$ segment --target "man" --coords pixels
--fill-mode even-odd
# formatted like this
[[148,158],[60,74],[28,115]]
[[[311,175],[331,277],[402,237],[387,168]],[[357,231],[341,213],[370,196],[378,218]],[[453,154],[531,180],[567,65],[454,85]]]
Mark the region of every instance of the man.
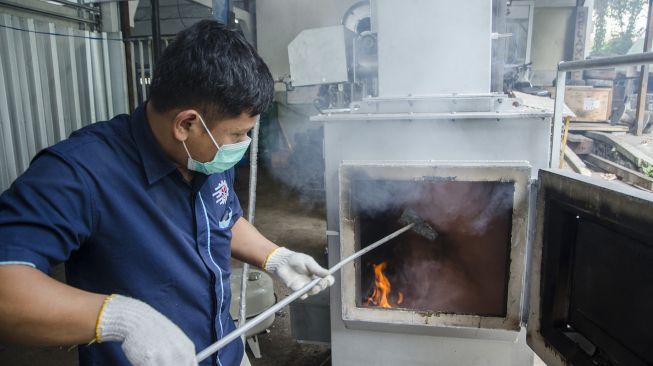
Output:
[[[233,188],[234,166],[243,156],[251,139],[246,135],[273,100],[273,82],[270,72],[255,50],[238,34],[213,21],[203,21],[183,31],[165,51],[155,69],[149,101],[130,115],[120,115],[109,121],[93,124],[73,133],[70,138],[40,152],[23,175],[0,198],[0,339],[37,345],[89,344],[79,347],[80,365],[196,366],[195,353],[234,330],[234,323],[230,316],[230,256],[268,270],[295,291],[316,277],[325,277],[311,293],[317,293],[334,281],[310,256],[275,246],[242,217],[242,210]],[[243,356],[243,344],[237,340],[201,364],[205,365],[238,366]],[[68,285],[56,281],[46,275],[52,266],[65,260]]]

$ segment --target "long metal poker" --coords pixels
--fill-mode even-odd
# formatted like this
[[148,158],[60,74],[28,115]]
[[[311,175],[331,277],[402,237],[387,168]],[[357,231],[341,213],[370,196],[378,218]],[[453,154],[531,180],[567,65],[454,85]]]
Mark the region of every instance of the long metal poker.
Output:
[[[324,278],[316,278],[302,288],[294,292],[284,299],[263,312],[250,321],[239,327],[218,341],[209,346],[197,354],[197,362],[199,363],[210,356],[265,320],[270,316],[308,292]],[[415,226],[417,222],[413,222],[357,252],[341,261],[329,269],[329,274],[331,275],[338,271],[346,264],[356,259],[407,231]]]

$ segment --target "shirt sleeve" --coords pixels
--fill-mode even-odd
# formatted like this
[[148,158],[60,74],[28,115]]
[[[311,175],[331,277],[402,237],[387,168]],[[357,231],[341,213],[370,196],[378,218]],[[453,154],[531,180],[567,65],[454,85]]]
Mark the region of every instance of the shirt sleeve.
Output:
[[52,266],[68,259],[73,251],[79,248],[91,235],[93,224],[93,214],[92,201],[82,172],[61,156],[45,149],[34,159],[26,172],[14,181],[11,187],[0,196],[0,264],[23,264],[30,265],[48,274]]

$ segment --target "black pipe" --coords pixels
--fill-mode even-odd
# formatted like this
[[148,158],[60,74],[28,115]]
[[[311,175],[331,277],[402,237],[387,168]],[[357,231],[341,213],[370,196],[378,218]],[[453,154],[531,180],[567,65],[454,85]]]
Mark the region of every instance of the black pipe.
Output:
[[[159,0],[150,0],[152,10],[151,15],[152,36],[153,42],[153,56],[155,65],[161,55],[161,36],[160,25],[159,4]],[[150,76],[154,68],[154,65],[150,65]]]
[[602,58],[582,60],[572,61],[563,61],[558,64],[558,72],[567,72],[579,70],[593,69],[622,66],[640,65],[653,63],[653,52],[644,52],[642,53],[638,53],[618,56],[614,56]]

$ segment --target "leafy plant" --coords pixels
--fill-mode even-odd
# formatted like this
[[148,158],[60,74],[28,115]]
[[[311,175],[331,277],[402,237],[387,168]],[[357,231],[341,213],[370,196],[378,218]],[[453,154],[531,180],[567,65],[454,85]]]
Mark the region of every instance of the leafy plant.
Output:
[[641,171],[646,175],[649,177],[653,177],[653,165],[649,165],[645,164],[644,165],[640,167]]

